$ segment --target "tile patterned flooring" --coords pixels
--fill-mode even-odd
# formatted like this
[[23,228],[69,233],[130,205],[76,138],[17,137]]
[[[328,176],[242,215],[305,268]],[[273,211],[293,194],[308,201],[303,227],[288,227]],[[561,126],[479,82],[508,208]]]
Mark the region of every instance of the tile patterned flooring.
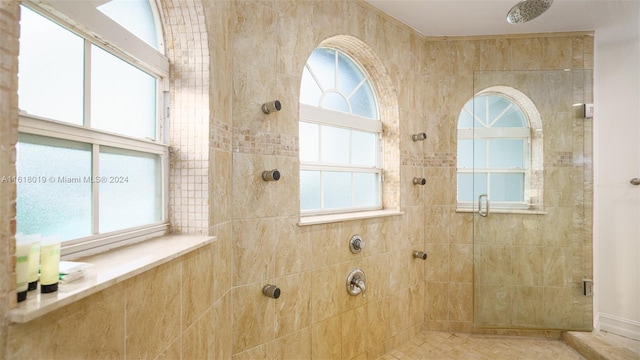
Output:
[[624,360],[640,360],[640,341],[601,331],[587,332],[575,332],[571,331],[564,334],[565,341],[589,359]]
[[480,335],[461,333],[433,332],[423,331],[402,346],[391,351],[379,358],[379,360],[426,360],[430,359],[445,360],[492,360],[505,359],[514,360],[518,359],[527,360],[580,360],[585,358],[563,341],[538,338]]

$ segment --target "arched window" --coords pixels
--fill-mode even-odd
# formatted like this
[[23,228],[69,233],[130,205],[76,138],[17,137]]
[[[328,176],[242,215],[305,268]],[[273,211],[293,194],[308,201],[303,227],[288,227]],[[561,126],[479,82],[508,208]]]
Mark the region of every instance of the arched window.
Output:
[[[162,81],[168,77],[168,61],[162,52],[162,39],[153,2],[101,1],[99,6],[91,2],[58,2],[42,6],[28,1],[21,7],[19,69],[19,141],[17,145],[17,231],[26,234],[39,233],[45,236],[59,236],[63,242],[63,253],[68,254],[99,247],[108,248],[117,243],[164,234],[167,228],[166,201],[167,148],[163,131],[165,111]],[[131,22],[132,13],[138,18]]]
[[303,72],[300,97],[300,122],[299,126],[300,152],[300,208],[302,214],[316,214],[381,209],[382,205],[381,183],[382,165],[381,143],[382,123],[380,119],[375,92],[366,73],[358,63],[342,51],[332,48],[320,47],[313,51],[308,59]]
[[479,194],[487,194],[491,202],[492,209],[535,209],[539,205],[541,189],[541,153],[541,146],[532,146],[532,129],[540,128],[539,115],[532,102],[522,93],[512,88],[502,87],[495,87],[483,90],[466,103],[460,113],[458,120],[458,152],[457,199],[459,208],[472,208]]

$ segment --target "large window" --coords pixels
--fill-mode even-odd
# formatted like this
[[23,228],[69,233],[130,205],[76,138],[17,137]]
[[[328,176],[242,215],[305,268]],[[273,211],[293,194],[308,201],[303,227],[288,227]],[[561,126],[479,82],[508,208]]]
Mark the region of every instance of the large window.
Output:
[[379,116],[375,93],[365,72],[352,58],[339,50],[321,47],[316,49],[308,59],[303,72],[300,100],[300,207],[302,215],[320,214],[381,209],[381,178],[382,172],[381,145],[382,123]]
[[480,194],[486,194],[491,201],[492,208],[501,209],[528,209],[530,204],[529,196],[531,160],[531,131],[528,119],[519,105],[503,93],[483,92],[466,103],[460,113],[458,121],[458,178],[457,197],[459,206],[471,208]]
[[[166,233],[166,201],[167,147],[162,136],[164,108],[162,86],[168,72],[168,62],[159,50],[161,44],[150,2],[113,0],[97,8],[90,2],[58,3],[46,10],[28,1],[22,6],[19,66],[19,141],[17,145],[17,231],[26,234],[39,233],[45,236],[59,236],[63,241],[63,252],[67,254],[111,247],[121,243]],[[72,22],[61,21],[65,6],[72,6]],[[139,22],[129,22],[131,13],[139,14]]]

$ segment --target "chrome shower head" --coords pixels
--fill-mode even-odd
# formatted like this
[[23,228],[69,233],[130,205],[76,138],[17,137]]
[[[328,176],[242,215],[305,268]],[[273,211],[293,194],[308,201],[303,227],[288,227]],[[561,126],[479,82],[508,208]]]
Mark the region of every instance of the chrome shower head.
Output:
[[551,7],[553,0],[524,0],[521,1],[511,8],[507,14],[507,22],[514,24],[518,24],[527,22],[537,17],[543,13]]

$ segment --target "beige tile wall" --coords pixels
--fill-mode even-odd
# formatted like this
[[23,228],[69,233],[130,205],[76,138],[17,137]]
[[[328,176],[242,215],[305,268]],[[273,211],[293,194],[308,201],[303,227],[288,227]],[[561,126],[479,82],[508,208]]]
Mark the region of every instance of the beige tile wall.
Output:
[[25,324],[13,324],[8,327],[9,338],[7,359],[99,359],[181,358],[187,359],[204,358],[229,358],[231,354],[230,338],[231,306],[230,292],[217,290],[218,282],[225,282],[224,278],[218,276],[220,265],[215,265],[219,257],[215,255],[224,252],[221,242],[217,241],[209,245],[103,291]]
[[[0,358],[14,359],[33,358],[61,359],[76,358],[159,358],[176,359],[211,358],[220,359],[231,358],[231,238],[230,189],[231,157],[230,106],[231,80],[227,70],[231,67],[228,49],[219,45],[229,45],[231,37],[231,2],[211,2],[162,0],[160,4],[165,30],[166,50],[171,62],[170,90],[171,98],[170,144],[172,152],[170,162],[170,216],[173,232],[217,235],[218,239],[214,243],[133,278],[123,283],[26,324],[3,324],[0,334],[3,338]],[[1,132],[0,141],[16,142],[17,126],[5,120],[12,117],[2,116],[1,126],[8,126],[13,133]],[[4,196],[8,187],[0,186],[1,206],[12,205]],[[2,289],[3,300],[9,294],[15,304],[15,291]],[[3,247],[13,243],[12,238],[2,233]],[[2,101],[12,98],[5,96],[7,89],[2,86]],[[216,197],[215,206],[211,206],[209,193]],[[12,113],[17,122],[17,100]],[[2,211],[1,221],[7,221],[6,212]],[[9,24],[2,12],[2,25]],[[205,23],[205,13],[214,21]],[[215,81],[215,89],[209,86],[210,81]],[[0,2],[4,6],[17,2]],[[3,162],[1,169],[11,168]],[[15,92],[17,82],[10,87]],[[14,34],[17,40],[17,22]],[[1,112],[11,108],[3,106]],[[18,71],[12,69],[14,78]],[[3,256],[2,261],[11,257]]]
[[[17,89],[18,43],[17,39],[19,32],[19,8],[17,2],[1,1],[0,6],[0,75],[0,180],[4,177],[15,177],[15,162],[16,158],[15,145],[17,141],[18,106]],[[15,216],[16,212],[15,207],[16,189],[15,182],[0,182],[0,357],[6,354],[7,334],[7,311],[16,304],[15,285],[15,241],[14,236],[16,229]]]
[[[172,159],[172,230],[218,235],[214,244],[25,325],[1,326],[0,336],[9,331],[7,358],[38,357],[127,357],[256,359],[261,358],[376,358],[422,328],[453,331],[473,331],[473,217],[455,213],[456,120],[461,105],[473,95],[473,71],[575,67],[592,68],[592,37],[584,35],[496,37],[477,39],[426,39],[359,1],[162,1],[168,52],[173,55],[174,123],[176,153]],[[303,64],[312,50],[328,38],[354,41],[350,46],[363,46],[382,64],[384,110],[392,122],[386,122],[385,164],[398,170],[389,176],[396,182],[384,202],[404,211],[403,216],[299,227],[297,137],[299,87]],[[529,215],[509,216],[499,225],[531,233],[524,237],[531,248],[493,243],[482,249],[491,256],[508,256],[516,263],[523,263],[512,276],[530,285],[514,292],[505,285],[496,291],[511,291],[514,300],[542,304],[532,313],[513,311],[513,322],[535,321],[565,314],[562,309],[572,298],[572,286],[538,287],[540,280],[559,285],[590,272],[590,168],[573,169],[567,159],[573,159],[580,147],[574,141],[544,161],[551,165],[544,182],[571,189],[572,197],[557,189],[548,216],[557,220],[536,237],[540,223]],[[367,274],[367,298],[348,296],[344,278],[353,267],[361,267]],[[2,251],[11,251],[11,218],[1,212]],[[361,255],[348,252],[348,239],[359,232],[368,244]],[[560,253],[544,246],[544,239],[572,235]],[[260,112],[262,102],[281,99],[284,110],[267,116]],[[278,168],[283,175],[280,182],[265,183],[259,178],[262,170]],[[283,289],[279,300],[263,297],[260,289],[269,282]],[[8,123],[13,135],[4,135],[4,115],[0,140],[5,147],[16,141],[15,124]],[[576,196],[584,198],[581,213],[563,213]],[[590,304],[582,304],[583,311],[570,313],[574,322],[590,318]],[[558,221],[578,223],[579,237],[567,232]],[[1,206],[11,206],[12,190],[0,189]],[[430,254],[427,262],[412,259],[412,250],[425,250]],[[18,11],[1,2],[3,20]],[[410,135],[427,131],[428,141],[413,142]],[[11,164],[12,154],[0,151],[0,165]],[[412,177],[427,177],[427,186],[412,186]],[[488,299],[485,305],[491,313],[502,303]],[[572,131],[590,138],[590,129],[577,126]],[[580,180],[570,186],[561,181],[570,175]],[[2,80],[16,74],[1,67]],[[553,291],[559,303],[543,302]],[[63,347],[64,339],[72,339],[75,347]],[[12,290],[2,289],[1,297],[13,295]],[[12,28],[15,32],[15,20],[1,23]]]
[[[236,22],[233,46],[234,64],[233,129],[233,318],[234,358],[374,358],[419,329],[424,319],[424,263],[412,259],[412,250],[423,250],[424,189],[411,185],[412,177],[423,177],[422,164],[410,163],[409,158],[423,158],[423,144],[410,142],[411,134],[424,131],[425,113],[421,105],[426,95],[422,90],[424,67],[424,39],[406,27],[381,15],[359,1],[246,1],[236,3]],[[358,59],[376,80],[381,103],[387,141],[385,145],[385,176],[394,187],[386,187],[385,205],[394,208],[402,207],[405,216],[300,227],[296,224],[299,210],[298,103],[302,70],[308,56],[321,43],[340,48]],[[350,296],[346,290],[346,275],[357,266],[367,274],[367,298]],[[362,235],[367,245],[362,253],[355,255],[349,251],[348,240],[355,233]],[[260,296],[260,289],[267,283],[277,284],[282,290],[281,299],[275,300]],[[260,111],[261,104],[278,98],[283,104],[282,111],[266,115]],[[261,171],[278,167],[283,177],[276,183],[262,181]]]

